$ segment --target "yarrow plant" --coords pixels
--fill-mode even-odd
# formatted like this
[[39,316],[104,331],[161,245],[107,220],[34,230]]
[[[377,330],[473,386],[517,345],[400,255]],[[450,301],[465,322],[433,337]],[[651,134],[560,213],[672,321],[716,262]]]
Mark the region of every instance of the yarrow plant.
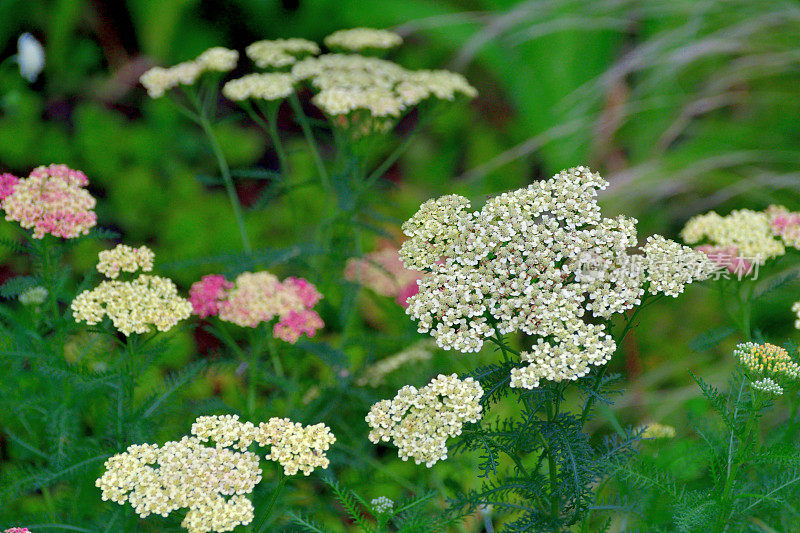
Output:
[[[199,417],[191,427],[191,435],[162,445],[131,445],[124,453],[116,455],[105,461],[105,472],[95,483],[102,491],[102,498],[121,504],[129,503],[140,517],[145,518],[152,514],[166,516],[179,509],[188,509],[181,525],[191,533],[233,531],[237,526],[250,524],[254,518],[254,507],[248,496],[261,481],[262,475],[258,456],[247,449],[254,441],[263,446],[272,445],[272,450],[265,458],[281,463],[286,476],[295,475],[300,469],[307,477],[315,468],[327,468],[329,463],[324,454],[336,440],[324,424],[304,427],[287,419],[273,418],[257,427],[249,422],[241,423],[236,415]],[[205,445],[212,440],[215,446]]]
[[223,321],[232,323],[241,327],[255,328],[262,323],[270,323],[277,318],[273,328],[274,337],[293,344],[304,334],[311,338],[324,325],[318,314],[313,309],[322,297],[314,285],[302,278],[290,277],[282,281],[267,271],[254,273],[246,272],[239,275],[232,283],[219,275],[207,275],[193,285],[190,291],[190,299],[194,313],[203,318],[217,316]]
[[120,270],[132,273],[140,269],[147,271],[152,270],[154,254],[145,247],[135,249],[124,245],[120,245],[114,249],[100,253],[97,270],[113,280],[103,281],[93,289],[84,291],[75,298],[71,306],[75,321],[93,325],[98,324],[106,315],[110,318],[115,328],[125,335],[148,333],[154,327],[159,331],[167,331],[190,316],[191,308],[189,301],[179,295],[176,287],[172,280],[158,276],[142,274],[129,281],[116,281]]
[[33,230],[32,238],[41,239],[47,234],[66,239],[72,239],[86,234],[96,223],[97,217],[94,211],[96,200],[85,188],[88,184],[88,179],[83,172],[71,169],[65,165],[40,166],[33,170],[27,178],[20,179],[5,173],[0,180],[0,197],[6,220],[18,222],[23,228]]

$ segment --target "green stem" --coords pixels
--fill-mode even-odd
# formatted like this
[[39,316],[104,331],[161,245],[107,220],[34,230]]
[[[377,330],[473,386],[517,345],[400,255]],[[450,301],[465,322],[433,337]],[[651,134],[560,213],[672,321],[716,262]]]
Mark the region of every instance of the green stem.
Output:
[[202,106],[195,95],[192,99],[197,109],[197,116],[198,122],[206,135],[208,139],[215,157],[222,176],[224,185],[237,223],[243,247],[248,256],[252,253],[251,245],[246,230],[244,218],[241,206],[232,178],[229,166],[220,146],[217,137],[209,120]]
[[256,389],[258,377],[258,354],[255,350],[251,350],[250,358],[248,368],[248,384],[247,407],[247,411],[248,419],[252,420],[255,413],[256,393]]
[[[739,467],[738,457],[739,447],[734,451],[735,434],[732,428],[729,436],[728,461],[725,480],[722,493],[720,499],[720,512],[715,523],[713,533],[722,533],[727,525],[727,520],[730,508],[730,495]],[[742,376],[733,413],[733,423],[736,423],[739,405],[746,380],[746,376]]]
[[331,187],[329,177],[321,156],[320,152],[307,117],[303,111],[302,106],[297,95],[293,93],[289,100],[295,114],[296,119],[300,125],[306,140],[310,148],[314,162],[320,177],[320,181],[322,186],[325,191],[330,191]]
[[279,356],[278,356],[274,338],[270,337],[267,343],[267,346],[271,361],[276,375],[282,377],[286,376],[285,375]]
[[285,484],[286,480],[286,476],[280,473],[280,478],[278,484],[274,490],[271,496],[270,500],[263,516],[262,523],[268,523],[271,516],[273,507],[274,507],[281,492]]
[[288,160],[282,144],[277,124],[278,105],[269,105],[265,111],[265,114],[267,118],[268,126],[267,130],[274,147],[279,160],[280,168],[280,174],[284,177],[288,167]]
[[[557,489],[558,485],[558,478],[556,461],[551,449],[548,445],[547,447],[549,476],[550,492],[550,503],[551,507],[550,512],[553,520],[557,521],[560,514],[560,503]],[[558,415],[559,403],[559,396],[557,392],[556,402],[554,406],[545,401],[546,412],[548,423],[554,422]]]

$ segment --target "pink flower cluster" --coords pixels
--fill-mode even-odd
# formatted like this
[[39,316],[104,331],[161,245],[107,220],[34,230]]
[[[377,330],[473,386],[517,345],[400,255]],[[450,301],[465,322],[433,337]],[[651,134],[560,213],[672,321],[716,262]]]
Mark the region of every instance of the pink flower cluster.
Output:
[[14,527],[4,530],[4,533],[31,533],[29,529],[24,527]]
[[19,180],[19,178],[9,173],[0,174],[0,201],[4,200],[13,193],[15,186]]
[[5,174],[0,182],[0,188],[3,194],[10,191],[2,200],[2,207],[6,214],[6,220],[19,222],[22,227],[27,229],[33,228],[33,238],[42,238],[46,234],[69,239],[85,234],[96,224],[97,217],[93,210],[96,204],[95,198],[84,188],[89,183],[86,175],[82,172],[71,169],[65,165],[39,166],[32,171],[28,178],[17,180],[12,176]]
[[317,312],[312,309],[322,297],[314,285],[302,278],[289,277],[282,281],[269,272],[263,271],[255,273],[245,272],[231,282],[221,275],[207,275],[193,285],[190,290],[190,299],[194,313],[201,317],[218,316],[221,320],[233,323],[243,327],[255,327],[261,323],[279,319],[273,328],[273,336],[293,344],[304,334],[311,338],[324,324]]
[[782,206],[778,206],[772,205],[766,211],[770,218],[770,226],[774,235],[780,236],[787,245],[800,249],[800,212],[790,212]]
[[227,290],[233,288],[233,283],[229,282],[224,276],[213,274],[202,277],[200,281],[194,283],[190,289],[190,295],[189,299],[193,308],[193,312],[201,318],[206,318],[210,316],[216,316],[219,312],[220,303],[224,300]]
[[394,297],[396,302],[404,308],[408,307],[407,300],[418,293],[418,286],[417,282],[421,277],[421,272],[406,269],[399,257],[397,248],[391,245],[385,245],[382,249],[366,254],[363,258],[352,258],[348,260],[344,272],[345,278],[349,281],[360,283],[382,296]]
[[702,245],[696,248],[696,250],[705,253],[714,264],[720,268],[725,268],[731,273],[740,276],[749,275],[753,269],[753,262],[749,259],[740,256],[737,246],[724,246]]

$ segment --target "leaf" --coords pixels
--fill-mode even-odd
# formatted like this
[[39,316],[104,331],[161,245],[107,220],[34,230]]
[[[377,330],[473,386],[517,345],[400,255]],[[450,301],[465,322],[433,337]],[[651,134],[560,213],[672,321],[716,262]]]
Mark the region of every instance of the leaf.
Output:
[[689,342],[689,346],[691,350],[699,352],[710,350],[718,345],[732,334],[736,332],[736,328],[727,325],[715,328],[699,335]]

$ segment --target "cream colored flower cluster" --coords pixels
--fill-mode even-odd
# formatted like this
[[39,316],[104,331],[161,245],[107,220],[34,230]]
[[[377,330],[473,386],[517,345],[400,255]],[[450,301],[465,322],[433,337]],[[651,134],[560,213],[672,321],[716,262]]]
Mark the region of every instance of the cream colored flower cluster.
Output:
[[155,256],[151,249],[145,246],[135,248],[122,244],[118,244],[114,249],[101,251],[99,254],[99,261],[96,266],[97,270],[108,278],[115,279],[119,276],[120,271],[131,273],[135,272],[140,269],[145,272],[152,271]]
[[734,351],[735,356],[748,372],[758,377],[777,378],[782,378],[794,381],[800,379],[800,364],[792,360],[786,349],[769,343],[759,344],[749,342],[738,345]]
[[[102,491],[102,498],[121,504],[129,503],[141,518],[154,514],[165,516],[178,509],[189,509],[181,525],[191,533],[230,531],[240,525],[247,525],[253,520],[254,508],[247,496],[262,478],[258,455],[246,450],[255,440],[262,446],[272,445],[271,453],[265,457],[280,463],[288,476],[302,470],[306,476],[318,467],[327,468],[329,461],[324,454],[336,440],[324,424],[304,427],[287,419],[272,418],[267,424],[262,423],[257,427],[249,422],[241,422],[236,415],[198,417],[191,429],[192,436],[183,437],[180,441],[169,441],[162,446],[147,444],[130,446],[125,453],[118,454],[105,461],[105,472],[95,483]],[[214,441],[213,447],[204,443]]]
[[[707,242],[713,246],[706,251],[713,253],[719,250],[726,250],[737,256],[757,264],[763,264],[766,260],[785,254],[785,248],[782,242],[774,237],[770,222],[770,215],[764,212],[759,212],[746,209],[732,211],[729,215],[723,217],[713,211],[690,219],[681,232],[681,236],[686,243],[691,244]],[[727,263],[719,266],[728,266]]]
[[335,48],[352,51],[358,51],[368,49],[389,49],[399,46],[403,41],[401,36],[393,32],[370,28],[352,28],[354,29],[340,30],[335,32],[324,39],[325,45],[330,48]]
[[95,483],[102,491],[102,499],[122,504],[129,503],[141,518],[154,514],[168,516],[171,512],[181,509],[189,510],[182,524],[190,533],[231,531],[240,525],[249,524],[253,518],[253,506],[247,496],[262,479],[258,456],[254,453],[234,451],[221,447],[207,447],[196,437],[184,437],[179,441],[169,441],[162,446],[146,444],[130,446],[127,451],[109,458],[105,463],[105,472]]
[[419,293],[408,300],[407,312],[418,324],[418,331],[431,334],[441,348],[469,352],[479,351],[487,337],[520,331],[540,338],[532,350],[523,354],[524,367],[513,370],[511,387],[535,388],[541,379],[573,380],[587,374],[592,366],[606,363],[617,347],[602,325],[590,324],[583,316],[587,314],[605,319],[638,305],[648,283],[650,291],[676,296],[687,283],[708,278],[715,268],[705,255],[658,236],[650,237],[640,256],[629,251],[638,244],[634,218],[603,219],[596,199],[597,191],[606,187],[607,182],[584,166],[563,171],[552,178],[489,199],[481,210],[472,213],[468,199],[453,194],[425,202],[414,216],[402,225],[408,238],[399,253],[407,268],[429,273],[419,281]]
[[[172,280],[158,276],[142,274],[130,281],[105,280],[92,290],[85,290],[74,299],[71,305],[73,316],[76,321],[94,325],[102,321],[104,316],[108,315],[116,329],[128,336],[132,333],[149,333],[153,326],[159,331],[167,331],[183,320],[190,316],[192,309],[190,302],[179,295],[176,287]],[[152,267],[153,253],[145,247],[137,249],[118,247],[109,251],[100,253],[97,269],[109,277],[116,277],[120,269],[129,272],[135,272],[139,268],[149,271]]]
[[481,399],[484,393],[479,383],[471,378],[460,380],[455,373],[449,376],[439,375],[421,389],[411,386],[403,387],[392,400],[383,400],[373,405],[365,419],[372,429],[369,434],[369,440],[374,443],[392,441],[398,448],[398,456],[405,461],[412,457],[416,464],[425,463],[427,467],[447,458],[447,439],[460,434],[464,423],[478,421],[482,415]]
[[406,349],[379,361],[367,368],[363,374],[356,380],[356,384],[360,386],[368,385],[371,387],[377,387],[384,383],[386,376],[401,367],[413,363],[429,360],[433,355],[433,351],[436,347],[433,340],[427,339],[415,343]]
[[328,427],[322,423],[309,426],[303,426],[299,423],[294,423],[290,419],[273,417],[266,424],[261,422],[254,437],[260,446],[271,446],[271,452],[266,455],[266,459],[275,461],[283,466],[285,475],[289,476],[301,471],[307,476],[316,468],[328,468],[329,460],[326,456],[326,452],[336,440]]
[[235,101],[243,101],[248,99],[279,100],[287,97],[294,92],[294,79],[291,74],[281,73],[257,73],[246,75],[240,78],[229,81],[225,84],[222,90],[223,95],[230,100]]
[[215,47],[207,50],[194,60],[180,63],[172,67],[167,68],[157,67],[151,68],[140,77],[140,82],[147,90],[150,98],[160,98],[168,91],[180,85],[193,85],[203,73],[211,71],[222,72],[227,72],[235,68],[239,55],[237,51],[219,47]]
[[320,92],[311,100],[327,114],[341,117],[360,111],[365,111],[374,118],[397,118],[405,111],[430,97],[451,100],[460,95],[471,98],[478,94],[461,75],[447,71],[410,71],[390,61],[357,55],[339,54],[327,54],[317,57],[309,57],[294,65],[291,72],[298,81],[307,80]]
[[297,62],[297,58],[308,54],[313,55],[319,54],[320,50],[319,46],[314,42],[299,38],[291,38],[289,39],[263,40],[253,43],[246,48],[246,55],[260,68],[278,68],[288,66]]
[[671,426],[657,423],[652,423],[638,427],[636,431],[641,431],[641,439],[655,439],[674,438],[676,434],[675,428]]

